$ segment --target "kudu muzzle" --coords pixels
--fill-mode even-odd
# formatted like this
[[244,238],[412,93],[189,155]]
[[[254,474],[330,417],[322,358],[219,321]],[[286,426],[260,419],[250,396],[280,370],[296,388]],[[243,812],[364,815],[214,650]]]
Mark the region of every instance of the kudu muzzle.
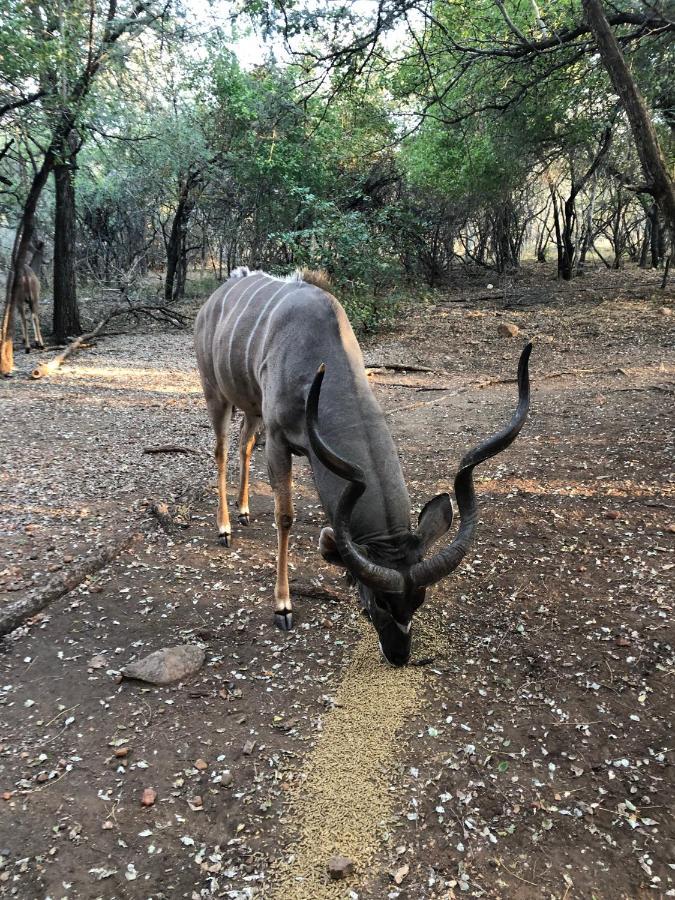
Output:
[[462,458],[454,483],[455,495],[460,517],[460,524],[455,540],[427,560],[419,559],[400,569],[378,564],[352,539],[351,520],[355,505],[366,489],[366,476],[362,468],[337,455],[324,441],[319,432],[318,418],[321,387],[326,371],[324,364],[319,367],[308,394],[306,404],[306,423],[310,444],[317,458],[327,469],[345,480],[346,484],[337,505],[332,525],[338,550],[343,564],[362,587],[362,598],[378,634],[383,655],[393,665],[406,665],[410,654],[410,627],[413,613],[424,601],[426,587],[433,585],[456,569],[466,554],[473,538],[478,519],[478,510],[473,481],[473,468],[505,450],[515,439],[527,418],[530,396],[528,364],[532,346],[528,343],[521,353],[518,369],[518,406],[508,426],[470,451]]

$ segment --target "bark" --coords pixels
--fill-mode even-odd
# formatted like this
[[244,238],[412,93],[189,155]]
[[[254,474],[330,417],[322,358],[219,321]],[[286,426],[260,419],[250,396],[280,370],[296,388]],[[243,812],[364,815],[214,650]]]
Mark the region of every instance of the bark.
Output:
[[54,298],[53,317],[53,329],[56,341],[63,344],[69,336],[81,335],[81,326],[79,316],[75,268],[75,240],[76,236],[74,176],[73,157],[66,163],[58,163],[54,169],[55,191],[54,260],[53,287]]
[[627,65],[619,45],[611,29],[600,0],[582,0],[588,24],[595,39],[601,59],[627,116],[645,177],[670,229],[671,234],[675,233],[675,183],[669,172],[652,122],[643,97]]

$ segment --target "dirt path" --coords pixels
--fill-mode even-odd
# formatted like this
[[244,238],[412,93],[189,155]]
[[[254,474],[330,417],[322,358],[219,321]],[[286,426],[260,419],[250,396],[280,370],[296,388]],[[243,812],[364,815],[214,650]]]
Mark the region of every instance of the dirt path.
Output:
[[[664,298],[649,299],[653,284],[585,280],[582,294],[554,284],[559,300],[534,305],[507,311],[441,297],[366,348],[369,363],[421,363],[443,374],[379,373],[374,384],[396,437],[415,508],[449,485],[460,453],[505,421],[513,404],[511,377],[521,341],[497,337],[497,323],[511,320],[536,341],[532,419],[519,442],[480,474],[483,526],[473,554],[456,578],[441,585],[418,617],[414,656],[434,655],[431,665],[395,672],[384,667],[343,581],[314,551],[323,518],[305,463],[298,464],[292,581],[298,627],[286,636],[269,626],[274,557],[272,502],[261,453],[254,454],[253,523],[229,553],[214,541],[215,502],[211,437],[194,371],[188,335],[172,334],[110,338],[50,382],[35,384],[19,379],[0,385],[1,513],[0,602],[7,602],[118,533],[144,528],[145,542],[2,643],[0,664],[0,894],[19,897],[276,897],[445,898],[454,896],[667,897],[675,891],[673,801],[672,455],[673,319],[658,312]],[[185,684],[159,689],[114,681],[115,672],[132,656],[187,640],[205,644],[208,664]],[[144,509],[158,499],[184,514],[191,526],[164,532]],[[324,866],[333,851],[352,857],[357,870],[348,882],[329,884]],[[187,445],[198,454],[147,457],[141,450],[161,444]],[[139,804],[146,787],[158,791],[154,807]],[[106,659],[102,669],[88,664],[98,654]]]

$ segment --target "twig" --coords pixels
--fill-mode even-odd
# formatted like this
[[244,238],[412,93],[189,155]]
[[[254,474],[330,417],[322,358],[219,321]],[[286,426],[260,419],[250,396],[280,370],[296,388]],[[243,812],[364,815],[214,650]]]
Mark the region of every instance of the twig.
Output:
[[142,540],[142,534],[127,535],[124,538],[88,557],[82,557],[65,572],[54,578],[43,588],[36,588],[21,599],[6,605],[0,614],[0,636],[8,634],[56,600],[71,592],[89,577],[107,565],[119,555],[132,547]]
[[508,874],[522,882],[529,885],[534,886],[540,886],[532,882],[527,880],[518,875],[512,871],[505,865],[501,859],[498,859],[497,861],[500,867],[504,869]]
[[67,709],[62,710],[53,718],[47,723],[42,727],[47,728],[60,718],[61,716],[78,708],[81,704],[75,704],[75,705]]

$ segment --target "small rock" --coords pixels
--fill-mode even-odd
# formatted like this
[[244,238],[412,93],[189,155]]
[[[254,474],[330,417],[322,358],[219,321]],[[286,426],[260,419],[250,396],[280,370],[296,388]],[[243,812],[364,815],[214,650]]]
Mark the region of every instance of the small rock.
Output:
[[499,335],[503,337],[516,337],[520,332],[520,328],[516,325],[512,323],[499,323],[497,330]]
[[39,783],[44,783],[48,781],[49,777],[48,773],[43,771],[39,773],[36,777],[36,781]]
[[192,811],[203,811],[203,800],[201,796],[198,795],[188,799],[188,805]]
[[605,513],[605,518],[612,520],[616,520],[620,517],[620,513],[618,511],[614,510],[610,510]]
[[129,747],[119,747],[114,750],[114,756],[119,759],[127,757],[129,752]]
[[659,313],[663,316],[667,317],[672,316],[672,308],[664,306],[663,306],[659,308]]
[[403,881],[409,872],[409,864],[404,864],[394,873],[393,877],[394,881],[397,885],[401,885]]
[[341,880],[353,874],[355,866],[353,861],[343,856],[337,855],[330,858],[327,865],[327,870],[329,875],[332,880]]
[[252,754],[255,747],[255,741],[248,740],[245,744],[242,751],[244,755],[250,756]]
[[196,768],[201,771],[207,770],[208,766],[208,762],[201,758],[196,760],[195,764],[195,768]]
[[220,783],[224,786],[230,786],[233,782],[233,778],[232,774],[230,770],[224,770],[222,773]]
[[4,801],[8,801],[12,798],[13,794],[13,792],[9,791],[4,791],[2,794],[2,798]]
[[205,651],[197,645],[182,645],[174,647],[166,648],[154,652],[145,657],[130,664],[121,670],[124,677],[160,685],[167,684],[180,680],[198,671],[204,663],[205,657]]
[[616,638],[615,643],[617,647],[630,647],[632,642],[626,637],[621,635]]
[[675,534],[675,524],[670,524],[666,529],[668,533]]
[[141,801],[141,805],[145,807],[149,807],[154,805],[157,797],[157,792],[152,788],[147,788],[143,790]]
[[98,669],[105,668],[107,664],[107,660],[102,654],[98,654],[91,658],[88,663],[89,668]]

